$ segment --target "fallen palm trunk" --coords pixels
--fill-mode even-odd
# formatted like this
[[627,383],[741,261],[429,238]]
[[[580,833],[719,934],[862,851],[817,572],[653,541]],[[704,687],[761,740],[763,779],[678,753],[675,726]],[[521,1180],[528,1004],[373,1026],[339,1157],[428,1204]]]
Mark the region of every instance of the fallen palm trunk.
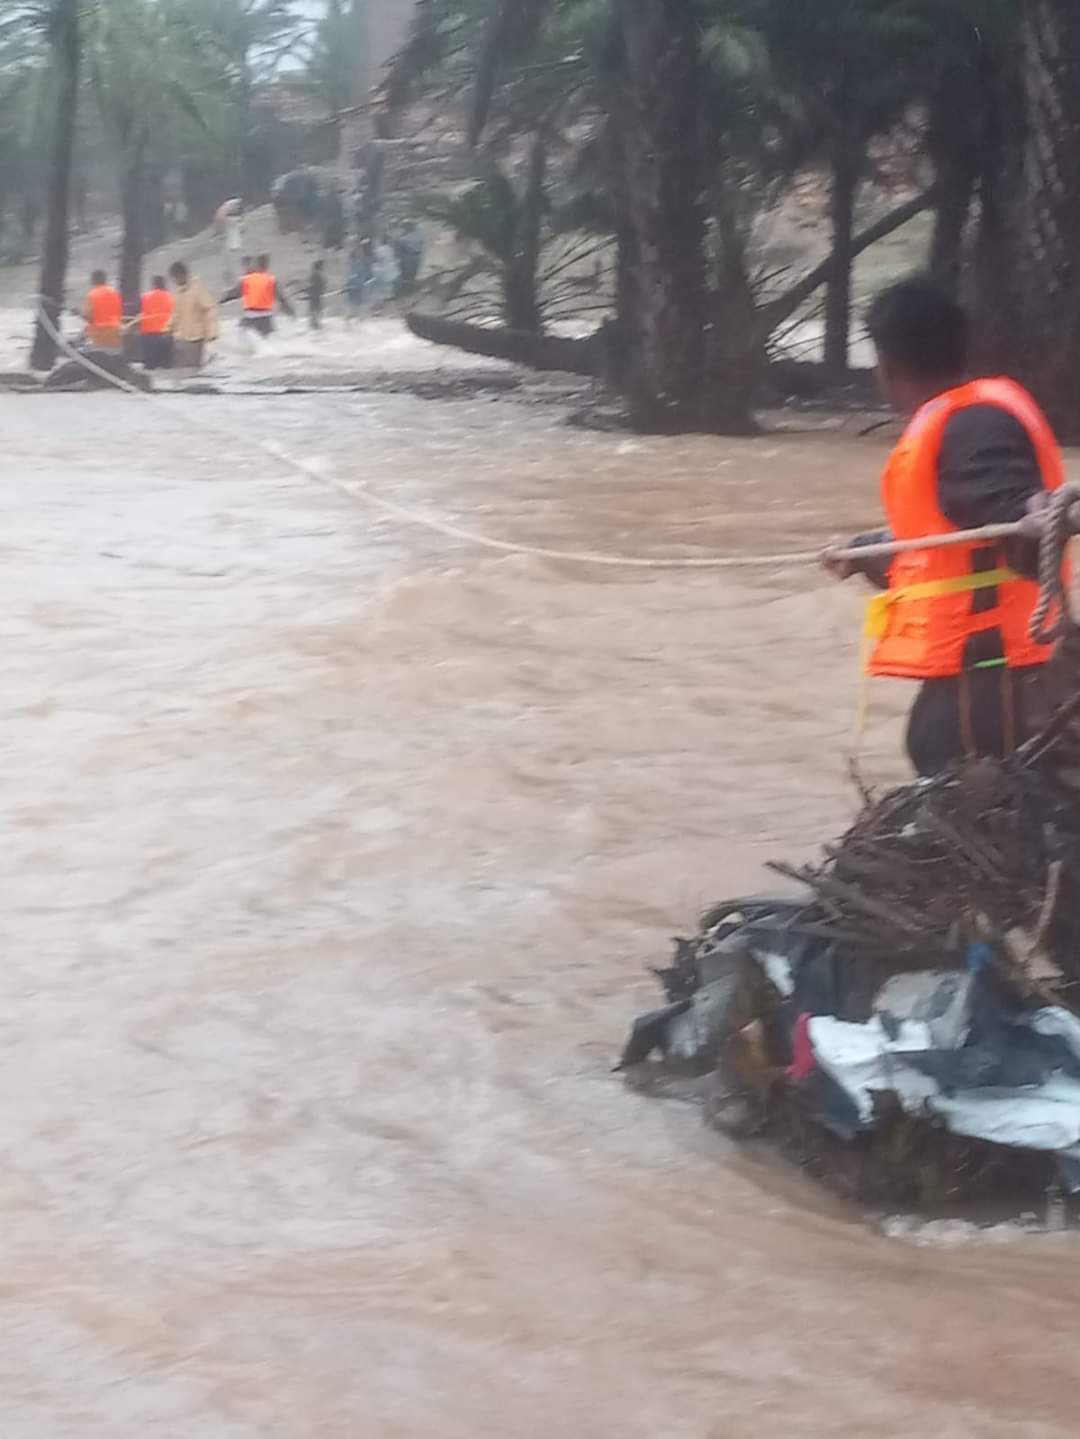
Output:
[[491,327],[413,311],[406,316],[406,323],[411,332],[422,339],[469,353],[502,360],[540,371],[568,373],[597,378],[604,373],[603,345],[599,335],[581,339],[535,334],[503,327]]

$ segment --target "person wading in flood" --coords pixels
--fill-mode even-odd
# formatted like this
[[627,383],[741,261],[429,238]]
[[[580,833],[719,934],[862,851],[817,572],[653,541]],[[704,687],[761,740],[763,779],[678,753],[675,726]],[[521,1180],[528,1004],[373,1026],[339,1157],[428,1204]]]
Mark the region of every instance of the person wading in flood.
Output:
[[320,258],[314,261],[308,280],[307,295],[309,310],[309,324],[311,329],[320,329],[327,286],[324,261]]
[[[859,572],[888,593],[869,673],[921,681],[907,727],[907,751],[917,773],[928,777],[965,756],[1005,756],[1037,729],[1043,708],[1042,671],[1052,650],[1031,640],[1027,631],[1038,596],[1036,540],[1022,535],[1008,540],[912,551],[889,560],[840,561],[834,544],[821,555],[824,566],[840,579]],[[890,530],[855,537],[852,546],[893,538],[910,539],[1026,519],[1064,479],[1063,457],[1049,423],[1030,394],[1011,379],[967,379],[967,317],[960,306],[928,280],[913,278],[888,289],[873,302],[866,322],[877,352],[879,380],[886,398],[910,420],[884,471],[882,496]]]
[[221,303],[240,298],[243,304],[242,326],[263,336],[269,336],[273,330],[273,313],[276,305],[291,317],[295,313],[270,268],[270,256],[262,253],[258,258],[253,269],[248,270],[237,285],[223,295]]
[[185,262],[177,261],[170,267],[170,274],[176,286],[175,311],[172,318],[171,327],[174,344],[174,362],[180,368],[201,367],[205,356],[206,347],[218,338],[217,307],[205,285],[198,276],[192,276]]
[[123,312],[121,296],[117,290],[108,284],[105,272],[97,269],[91,276],[91,287],[87,295],[82,313],[85,324],[85,339],[90,346],[119,353],[122,346]]
[[173,336],[170,332],[175,306],[164,276],[159,275],[154,277],[151,289],[141,296],[140,329],[143,365],[149,370],[170,368]]

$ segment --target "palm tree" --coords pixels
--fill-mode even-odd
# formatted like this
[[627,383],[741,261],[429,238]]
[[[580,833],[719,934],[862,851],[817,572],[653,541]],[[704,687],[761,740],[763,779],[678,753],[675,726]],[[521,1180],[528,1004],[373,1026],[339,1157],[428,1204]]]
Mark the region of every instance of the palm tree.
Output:
[[708,11],[703,0],[648,0],[597,7],[601,14],[594,20],[588,6],[560,4],[558,0],[493,0],[476,59],[470,132],[474,142],[486,124],[501,75],[529,54],[546,25],[568,10],[583,12],[593,21],[595,97],[607,116],[611,193],[616,217],[619,375],[633,425],[646,431],[750,427],[749,415],[720,415],[707,378],[705,241],[704,72],[702,41]]
[[934,37],[919,81],[926,110],[925,148],[935,174],[937,196],[928,268],[947,289],[958,291],[973,258],[972,235],[978,236],[980,248],[993,235],[1003,204],[1011,205],[1012,197],[1001,192],[1002,143],[1013,126],[1022,123],[1018,102],[1021,9],[1010,0],[921,0],[921,15],[926,31]]
[[296,0],[177,0],[173,18],[176,25],[186,25],[203,55],[206,66],[221,76],[226,88],[224,128],[229,144],[221,198],[234,193],[254,201],[268,195],[273,176],[265,173],[258,101],[259,94],[287,62],[301,57],[310,39],[310,28]]
[[871,141],[892,129],[918,94],[917,62],[930,37],[928,24],[914,0],[818,0],[815,4],[793,5],[786,0],[750,0],[767,40],[775,84],[795,102],[789,106],[787,143],[793,148],[793,163],[799,166],[820,155],[829,169],[829,210],[834,266],[826,291],[824,352],[825,370],[838,379],[848,368],[851,321],[853,249],[858,196],[867,172]]
[[1080,438],[1080,144],[1080,11],[1072,0],[1030,0],[1024,8],[1020,65],[1026,124],[1014,130],[1006,146],[1005,183],[1015,182],[1016,190],[1007,223],[1007,239],[993,293],[984,292],[983,306],[995,306],[1003,316],[1012,366],[1029,381],[1064,436]]
[[[624,392],[633,424],[642,429],[708,429],[739,433],[752,428],[752,399],[770,333],[825,283],[839,296],[846,358],[851,263],[860,251],[926,207],[930,197],[918,195],[857,235],[853,226],[855,175],[837,199],[837,245],[827,262],[768,297],[755,291],[747,255],[747,218],[774,176],[781,187],[791,176],[790,146],[779,143],[796,124],[807,132],[808,97],[793,115],[782,63],[766,77],[763,37],[791,6],[782,0],[521,0],[421,0],[413,33],[386,84],[388,100],[407,98],[425,71],[437,71],[443,96],[469,95],[470,136],[475,144],[492,132],[503,145],[540,121],[550,130],[589,137],[578,153],[592,156],[598,206],[616,248],[615,319],[605,329],[608,377]],[[884,6],[899,41],[902,0],[852,0],[861,11]],[[865,134],[885,106],[855,87]],[[458,342],[477,349],[508,342],[458,328]],[[535,353],[545,363],[551,347],[522,343],[522,356]],[[827,71],[825,39],[818,35],[817,75]],[[829,139],[848,134],[829,110]],[[595,346],[580,354],[581,365],[594,365]],[[558,93],[575,95],[573,106],[551,102]],[[777,42],[794,74],[796,48],[783,52]]]
[[336,149],[340,134],[340,113],[355,102],[358,59],[354,49],[355,22],[348,8],[348,0],[326,0],[326,9],[316,26],[307,65],[308,82],[329,115],[334,134]]
[[703,64],[701,52],[702,10],[693,0],[641,0],[636,6],[617,6],[614,29],[615,59],[621,82],[611,96],[622,162],[617,194],[622,265],[623,344],[627,362],[624,383],[632,423],[647,432],[710,428],[716,419],[706,375],[705,168],[703,149]]
[[157,0],[111,0],[94,8],[87,27],[86,52],[91,81],[101,114],[113,139],[120,175],[122,222],[120,287],[127,315],[138,312],[145,237],[147,162],[154,133],[182,117],[209,135],[201,94],[205,79],[188,27],[177,22],[175,10]]
[[37,319],[30,360],[31,366],[42,371],[52,368],[58,349],[52,330],[58,331],[64,302],[69,251],[69,225],[72,171],[78,101],[81,54],[80,0],[36,0],[21,7],[15,18],[45,35],[49,48],[56,95],[46,206],[46,223],[39,282],[39,302],[42,312]]
[[39,157],[51,137],[52,92],[46,51],[40,42],[41,36],[31,29],[22,17],[16,25],[0,24],[0,236],[4,231],[8,212],[19,210],[22,224],[22,250],[26,249],[32,237],[32,222],[40,210],[43,189]]

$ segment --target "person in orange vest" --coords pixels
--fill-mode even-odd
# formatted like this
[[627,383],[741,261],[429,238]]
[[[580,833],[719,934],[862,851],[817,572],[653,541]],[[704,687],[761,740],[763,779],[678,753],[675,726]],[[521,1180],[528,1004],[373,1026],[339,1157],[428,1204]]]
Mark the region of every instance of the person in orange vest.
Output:
[[141,296],[140,327],[143,365],[149,370],[170,368],[172,356],[172,340],[171,327],[175,306],[174,300],[168,289],[165,277],[157,274],[153,279],[152,288]]
[[1038,595],[1038,511],[1064,479],[1063,457],[1050,425],[1030,393],[1010,379],[967,377],[968,322],[964,310],[930,280],[915,276],[878,295],[866,320],[877,353],[880,388],[909,421],[885,468],[881,489],[889,530],[855,537],[850,546],[891,538],[909,539],[1029,519],[1029,533],[1005,540],[907,552],[889,561],[850,562],[835,558],[836,544],[822,554],[823,565],[840,579],[861,572],[886,593],[877,604],[879,621],[867,627],[877,638],[868,665],[871,674],[916,680],[921,685],[908,720],[906,746],[917,773],[928,777],[966,756],[1004,756],[1037,730],[1044,709],[1043,670],[1052,649],[1029,638],[1028,628]]
[[243,304],[242,326],[266,337],[274,330],[273,317],[275,306],[280,307],[288,316],[293,316],[295,312],[270,268],[270,256],[264,253],[258,256],[253,268],[246,269],[238,285],[227,291],[222,298],[222,303],[239,298]]
[[93,347],[117,352],[122,349],[122,333],[123,323],[122,302],[119,292],[107,283],[105,271],[95,270],[91,277],[91,287],[87,295],[82,312],[85,323],[85,337],[88,344]]

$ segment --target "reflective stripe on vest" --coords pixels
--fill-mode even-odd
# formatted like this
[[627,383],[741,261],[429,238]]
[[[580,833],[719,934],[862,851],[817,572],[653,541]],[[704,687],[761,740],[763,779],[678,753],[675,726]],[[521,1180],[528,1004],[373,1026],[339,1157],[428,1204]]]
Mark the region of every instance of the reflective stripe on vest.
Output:
[[142,297],[140,326],[142,334],[162,334],[167,330],[175,308],[171,294],[165,290],[156,289],[145,293]]
[[91,288],[88,296],[89,324],[98,329],[119,329],[122,323],[122,304],[120,294],[107,284]]
[[[1033,643],[1027,630],[1038,595],[1038,585],[1000,567],[998,545],[974,544],[916,551],[897,556],[890,567],[888,593],[879,600],[874,615],[877,642],[867,668],[874,674],[922,679],[957,675],[969,666],[966,650],[974,636],[998,632],[1002,662],[1012,667],[1040,664],[1049,657],[1050,648]],[[883,500],[892,532],[900,540],[957,531],[940,510],[938,495],[938,463],[946,426],[956,413],[971,406],[993,405],[1008,412],[1024,426],[1033,446],[1045,490],[1055,490],[1065,481],[1062,456],[1051,429],[1032,397],[1021,386],[1007,379],[977,380],[934,398],[915,415],[890,458],[883,479]],[[975,595],[996,591],[988,608],[976,606]]]
[[276,296],[276,283],[273,275],[265,272],[251,272],[243,277],[241,284],[242,301],[245,311],[264,313],[272,313]]

